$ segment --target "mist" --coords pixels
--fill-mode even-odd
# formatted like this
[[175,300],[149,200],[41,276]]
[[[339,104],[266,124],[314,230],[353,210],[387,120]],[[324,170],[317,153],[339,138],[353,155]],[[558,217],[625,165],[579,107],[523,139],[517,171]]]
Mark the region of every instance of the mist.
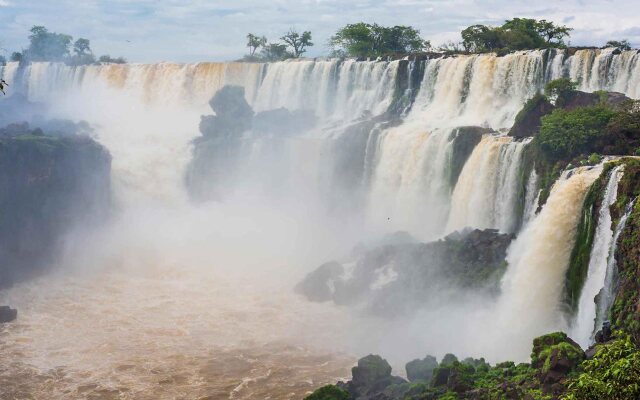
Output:
[[[346,376],[355,359],[372,352],[384,355],[401,375],[404,362],[430,354],[482,357],[493,363],[505,360],[527,361],[534,336],[571,326],[562,307],[562,285],[585,195],[603,168],[580,168],[564,174],[555,184],[544,207],[536,214],[538,189],[533,174],[523,174],[526,141],[504,135],[523,103],[550,78],[563,75],[562,59],[543,64],[540,50],[500,56],[478,55],[429,60],[415,88],[414,61],[365,61],[307,60],[262,64],[220,63],[80,66],[35,63],[20,71],[10,64],[2,72],[21,84],[28,100],[45,104],[42,120],[86,121],[90,128],[83,132],[105,147],[111,155],[111,204],[107,220],[97,226],[80,223],[64,237],[62,249],[51,272],[0,291],[0,300],[18,308],[23,315],[0,351],[0,357],[12,360],[0,376],[19,370],[34,395],[62,398],[69,393],[124,395],[140,398],[171,398],[187,392],[191,398],[213,394],[230,398],[295,397]],[[427,253],[451,241],[462,246],[469,237],[468,227],[506,242],[501,266],[476,285],[465,285],[445,277],[446,264],[459,253]],[[332,296],[338,284],[357,284],[349,270],[376,277],[350,305],[331,300],[316,303],[293,288],[328,260],[344,266],[344,273],[331,279]],[[241,87],[254,125],[234,137],[211,134],[203,126],[207,116],[222,117],[208,103],[217,92],[227,86]],[[189,179],[198,151],[221,158]],[[426,283],[415,290],[403,272],[418,270]],[[458,148],[463,128],[473,126],[474,144]],[[275,122],[257,122],[259,113],[280,110]],[[423,291],[424,297],[393,299],[397,292]],[[375,299],[389,300],[386,313],[375,313]],[[412,241],[400,244],[387,241],[400,231]],[[406,261],[410,250],[419,253],[421,264]],[[194,195],[192,178],[209,189]],[[570,70],[575,75],[583,73],[577,60]],[[630,78],[620,70],[614,84]]]

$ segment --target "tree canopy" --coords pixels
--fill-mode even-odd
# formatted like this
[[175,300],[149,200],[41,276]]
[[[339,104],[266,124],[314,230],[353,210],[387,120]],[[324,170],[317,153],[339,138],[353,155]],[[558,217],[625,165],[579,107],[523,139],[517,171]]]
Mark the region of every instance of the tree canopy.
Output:
[[342,28],[331,38],[330,43],[335,55],[357,57],[377,57],[389,54],[403,54],[419,52],[428,50],[431,46],[429,41],[422,39],[418,30],[409,26],[400,26],[386,27],[376,24],[361,23],[349,24]]
[[605,45],[605,47],[614,47],[619,48],[619,49],[624,51],[629,50],[631,50],[631,45],[629,41],[625,39],[624,40],[618,41],[612,40],[608,41]]
[[[16,62],[64,62],[70,65],[82,65],[91,64],[96,62],[89,39],[83,38],[78,38],[74,43],[72,35],[53,32],[49,31],[45,26],[34,26],[30,29],[29,42],[29,46],[20,52],[12,52],[10,60]],[[100,62],[127,62],[124,58],[113,59],[107,56],[100,57]]]
[[63,61],[69,54],[72,37],[69,35],[50,32],[43,26],[33,26],[30,30],[31,34],[29,37],[30,44],[25,52],[29,61]]
[[469,52],[488,52],[500,50],[510,51],[539,48],[560,47],[565,45],[564,38],[568,36],[572,28],[562,25],[557,25],[550,21],[525,18],[515,18],[506,21],[502,26],[471,25],[461,32],[463,48]]
[[292,53],[294,58],[299,58],[302,54],[306,52],[307,47],[313,46],[311,32],[309,31],[305,31],[301,34],[294,29],[290,29],[288,33],[284,35],[281,39],[288,46],[292,49]]

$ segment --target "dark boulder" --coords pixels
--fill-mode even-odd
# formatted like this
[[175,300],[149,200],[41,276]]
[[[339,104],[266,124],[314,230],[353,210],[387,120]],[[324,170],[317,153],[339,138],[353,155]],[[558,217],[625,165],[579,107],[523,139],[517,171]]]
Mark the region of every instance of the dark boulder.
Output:
[[531,363],[532,367],[538,370],[538,377],[546,392],[555,392],[562,389],[562,385],[568,374],[576,370],[579,365],[585,358],[585,354],[578,344],[562,332],[555,332],[534,339],[531,357]]
[[344,267],[340,264],[334,261],[323,264],[314,271],[309,274],[295,287],[295,291],[306,296],[310,301],[321,302],[332,300],[335,291],[335,287],[344,271]]
[[541,118],[554,110],[554,106],[549,102],[545,96],[539,94],[526,102],[522,110],[516,116],[514,124],[509,132],[509,136],[520,138],[535,136],[539,130],[541,125]]
[[441,288],[471,289],[492,295],[497,293],[500,278],[505,270],[506,250],[514,236],[489,230],[466,230],[452,234],[441,240],[428,243],[414,242],[410,236],[400,235],[396,242],[388,241],[371,248],[364,246],[352,254],[356,260],[350,260],[349,274],[343,274],[337,266],[330,267],[325,264],[305,278],[297,288],[298,292],[315,301],[325,301],[330,291],[335,304],[360,306],[370,313],[388,316],[398,316],[406,312],[412,312],[421,307],[428,307],[431,300],[442,301]]
[[388,362],[378,355],[369,355],[358,360],[358,365],[352,368],[352,380],[339,386],[341,386],[348,391],[353,398],[357,400],[368,400],[385,398],[383,392],[388,386],[406,383],[404,379],[391,375],[392,369]]
[[225,137],[236,136],[250,129],[254,113],[251,107],[246,100],[243,87],[228,85],[217,91],[210,101],[209,104],[217,115],[201,116],[200,130],[204,137]]
[[407,377],[411,382],[420,380],[423,381],[430,382],[433,375],[433,371],[438,367],[438,363],[435,357],[428,355],[423,359],[416,359],[407,363],[405,367],[406,371]]
[[17,310],[13,309],[8,306],[0,306],[0,323],[6,323],[14,321],[17,317]]
[[235,120],[239,123],[246,120],[250,120],[254,114],[252,109],[245,98],[245,91],[243,87],[239,86],[226,85],[215,93],[209,103],[210,106],[218,116],[224,116],[227,118]]

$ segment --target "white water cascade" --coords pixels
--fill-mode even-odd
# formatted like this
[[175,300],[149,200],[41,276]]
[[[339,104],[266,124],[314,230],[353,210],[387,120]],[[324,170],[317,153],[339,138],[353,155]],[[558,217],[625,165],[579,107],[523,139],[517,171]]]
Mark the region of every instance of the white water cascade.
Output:
[[575,234],[579,221],[585,196],[589,188],[602,172],[602,166],[596,167],[584,167],[564,172],[560,179],[554,184],[546,204],[535,218],[524,228],[508,251],[507,259],[509,266],[502,283],[502,294],[496,317],[512,331],[514,341],[518,341],[515,347],[529,350],[528,344],[532,338],[551,331],[567,328],[560,309],[564,278],[575,239]]
[[453,192],[451,207],[447,228],[448,232],[465,228],[470,226],[480,228],[496,228],[503,232],[511,233],[516,231],[518,222],[517,203],[517,196],[521,182],[521,161],[524,148],[529,141],[515,142],[509,137],[496,137],[488,134],[476,147],[464,167]]
[[608,260],[614,256],[612,251],[614,235],[611,218],[610,207],[616,201],[618,184],[623,174],[623,166],[617,166],[611,172],[603,195],[598,217],[597,225],[590,254],[587,277],[580,295],[577,314],[573,323],[571,336],[584,348],[588,347],[592,342],[596,317],[596,308],[595,297],[605,285],[605,278],[607,270]]
[[619,237],[625,228],[626,224],[635,204],[636,198],[627,205],[624,215],[620,219],[617,225],[613,236],[611,248],[608,256],[604,281],[602,288],[599,292],[597,297],[595,319],[594,333],[601,329],[604,322],[608,317],[608,314],[614,301],[617,270],[617,264],[615,256]]

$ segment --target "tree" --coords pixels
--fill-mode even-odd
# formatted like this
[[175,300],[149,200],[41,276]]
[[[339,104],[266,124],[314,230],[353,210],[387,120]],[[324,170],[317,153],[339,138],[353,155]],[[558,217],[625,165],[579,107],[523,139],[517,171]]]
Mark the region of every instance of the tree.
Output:
[[547,83],[544,90],[545,94],[551,101],[556,103],[556,105],[561,106],[564,101],[575,91],[578,85],[577,82],[572,81],[568,78],[558,78],[560,79],[553,80]]
[[287,51],[287,46],[283,44],[277,43],[270,43],[263,47],[261,52],[262,58],[266,61],[280,61],[289,58],[293,57],[293,55]]
[[295,29],[291,28],[288,33],[281,38],[288,46],[292,48],[293,52],[292,53],[294,58],[299,58],[302,54],[306,52],[306,48],[313,46],[312,39],[310,31],[305,31],[300,35]]
[[103,55],[99,57],[98,62],[103,63],[126,64],[125,63],[127,62],[125,58],[121,57],[115,58],[113,58],[109,55]]
[[250,57],[253,57],[258,48],[265,46],[267,42],[267,40],[265,36],[259,37],[258,36],[251,33],[250,32],[247,36],[247,46],[249,49],[249,53]]
[[560,25],[556,25],[552,22],[543,19],[537,22],[536,27],[537,32],[545,39],[547,44],[556,43],[554,44],[563,45],[564,37],[568,36],[573,29],[566,26]]
[[472,52],[490,52],[494,51],[501,53],[508,51],[521,50],[539,48],[559,47],[564,46],[563,40],[572,29],[565,26],[557,25],[550,21],[525,18],[514,18],[506,21],[502,26],[496,27],[481,25],[473,25],[464,29],[461,33],[465,50]]
[[405,54],[425,51],[431,47],[430,42],[422,39],[418,30],[409,26],[400,26],[386,27],[376,24],[369,24],[361,22],[354,24],[349,24],[339,30],[330,40],[330,45],[333,49],[335,53],[353,57],[378,57],[388,54]]
[[619,48],[619,49],[624,51],[629,50],[631,50],[631,46],[628,40],[624,39],[625,40],[617,41],[613,40],[609,41],[605,44],[605,47],[614,47]]
[[23,54],[20,52],[13,52],[11,55],[10,60],[14,62],[21,62],[23,58]]
[[75,41],[75,42],[73,46],[73,50],[77,55],[81,56],[87,54],[91,54],[92,52],[90,46],[90,42],[88,39],[80,38]]
[[30,45],[25,52],[29,61],[61,61],[69,55],[69,49],[72,39],[70,35],[61,34],[50,32],[43,26],[34,26],[30,29],[31,34],[29,37]]
[[461,35],[463,39],[462,44],[465,50],[471,52],[481,52],[492,51],[503,46],[500,39],[500,31],[495,28],[493,28],[483,25],[472,25],[462,31]]

